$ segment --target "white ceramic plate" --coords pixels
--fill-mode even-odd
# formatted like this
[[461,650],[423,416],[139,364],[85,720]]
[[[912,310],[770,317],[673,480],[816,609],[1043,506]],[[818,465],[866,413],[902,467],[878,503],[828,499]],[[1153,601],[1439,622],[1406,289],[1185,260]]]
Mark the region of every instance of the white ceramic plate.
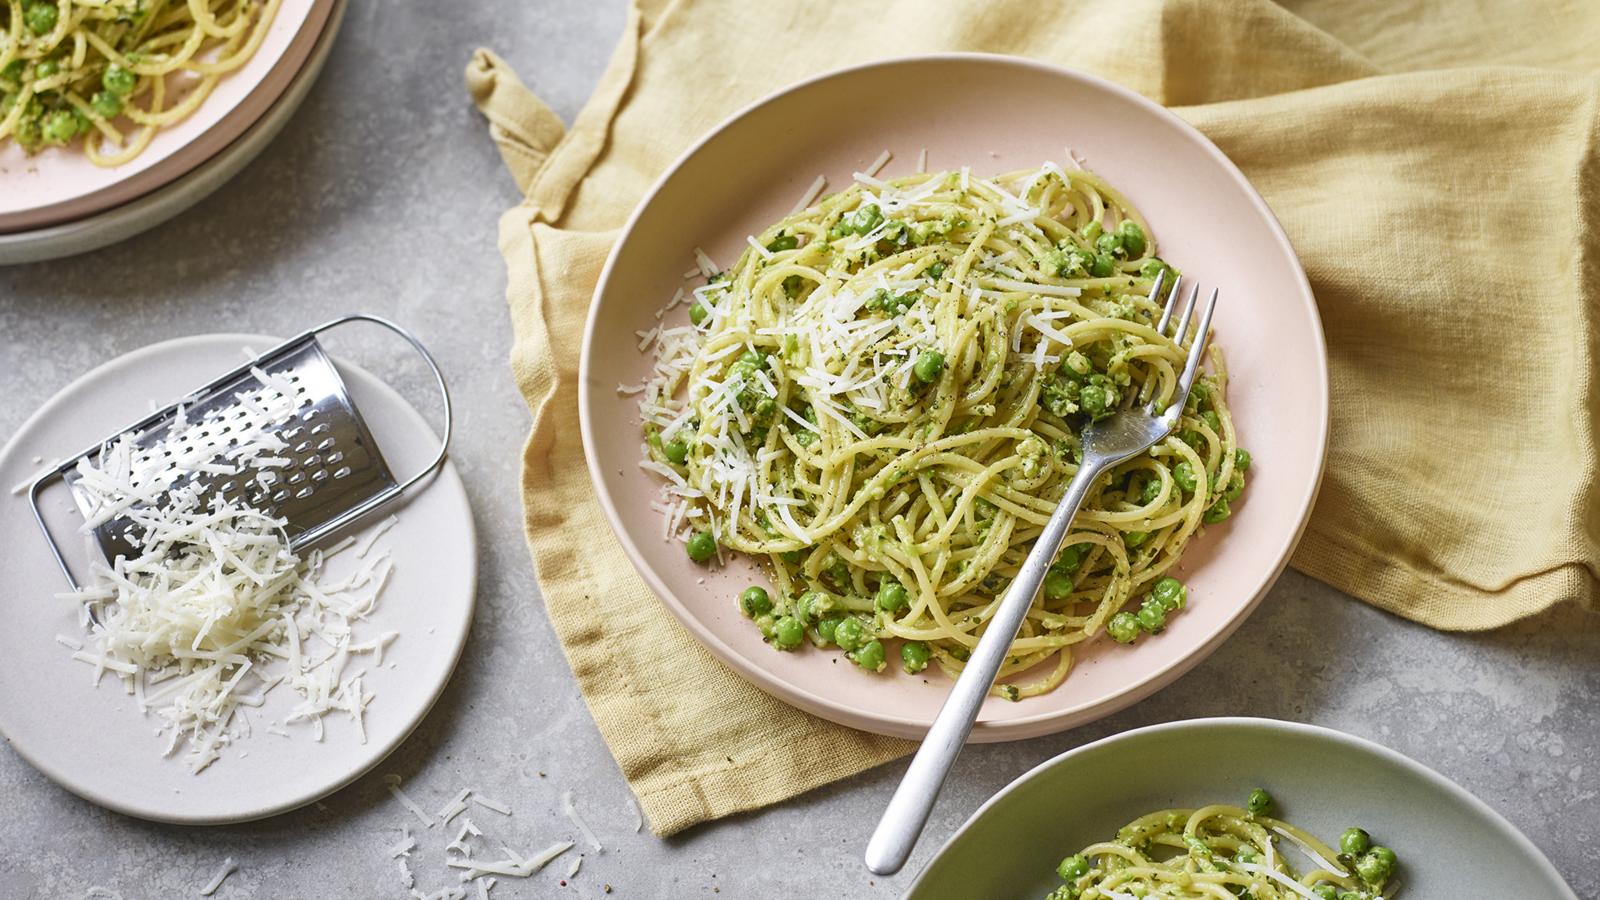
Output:
[[[122,165],[108,168],[94,165],[79,147],[49,148],[29,157],[14,141],[0,141],[0,232],[24,231],[81,218],[126,202],[182,176],[238,137],[269,109],[298,74],[321,33],[336,0],[283,0],[256,53],[239,69],[220,78],[214,90],[190,116],[156,133],[147,149]],[[179,102],[181,94],[169,98],[169,103]]]
[[[1250,485],[1232,517],[1190,544],[1177,572],[1190,585],[1190,606],[1160,636],[1126,647],[1103,639],[1083,647],[1065,684],[1049,694],[1016,702],[990,697],[972,734],[975,741],[1010,740],[1067,730],[1131,704],[1177,678],[1226,639],[1281,572],[1307,520],[1322,472],[1328,421],[1326,349],[1315,304],[1291,246],[1262,200],[1216,146],[1171,113],[1126,89],[1081,73],[1013,57],[955,54],[887,61],[830,73],[770,96],[732,117],[679,159],[654,187],[623,230],[598,283],[585,335],[579,385],[580,422],[593,484],[618,538],[648,585],[712,652],[759,687],[804,710],[853,727],[901,737],[920,738],[944,701],[950,683],[940,675],[870,674],[826,651],[775,652],[735,607],[738,591],[767,577],[747,559],[713,571],[689,562],[679,541],[663,541],[660,517],[651,507],[659,481],[638,466],[642,435],[636,400],[616,388],[646,378],[652,364],[634,334],[656,325],[655,314],[681,285],[696,245],[726,266],[747,248],[746,238],[785,216],[820,172],[837,192],[887,148],[896,153],[881,177],[913,172],[921,148],[928,148],[929,168],[993,174],[1064,159],[1067,146],[1146,215],[1162,255],[1200,285],[1221,287],[1214,339],[1226,354],[1232,377],[1228,397],[1242,442],[1255,456]],[[905,84],[937,103],[906,102]],[[669,313],[668,326],[684,322],[687,304]]]
[[1134,730],[1072,750],[1025,773],[980,808],[932,859],[909,891],[906,900],[1037,900],[1062,883],[1053,871],[1061,859],[1094,842],[1112,839],[1120,827],[1145,813],[1172,807],[1194,808],[1219,801],[1241,805],[1252,789],[1261,786],[1273,794],[1279,816],[1331,843],[1346,827],[1362,826],[1400,856],[1401,900],[1444,898],[1517,898],[1521,900],[1578,900],[1548,860],[1524,835],[1488,806],[1433,770],[1379,745],[1329,729],[1267,719],[1225,718],[1184,721]]
[[28,263],[85,253],[121,241],[163,223],[204,199],[252,161],[280,132],[304,100],[326,61],[348,5],[346,0],[333,0],[330,16],[308,58],[278,100],[239,137],[188,173],[137,199],[93,215],[65,223],[0,236],[0,265]]
[[[372,522],[394,513],[400,521],[376,545],[392,553],[396,568],[370,620],[357,633],[400,632],[378,667],[369,669],[365,684],[375,696],[366,714],[367,741],[360,744],[350,719],[330,714],[324,742],[313,742],[308,725],[290,726],[291,739],[263,731],[292,701],[292,691],[276,689],[254,719],[252,737],[223,750],[223,758],[196,776],[179,758],[161,758],[165,743],[113,677],[91,687],[92,668],[74,660],[54,636],[83,634],[71,603],[54,597],[66,587],[22,496],[0,496],[0,546],[7,548],[0,582],[0,729],[14,750],[66,789],[103,806],[142,818],[191,824],[237,822],[276,814],[316,800],[352,781],[384,758],[415,728],[443,690],[466,639],[475,597],[476,551],[471,513],[458,474],[449,462],[398,506],[386,507]],[[265,351],[279,340],[263,336],[211,335],[176,339],[130,353],[97,368],[64,389],[27,420],[0,454],[0,483],[8,488],[30,478],[43,467],[33,460],[66,457],[127,424],[154,404],[164,404],[242,362],[246,346]],[[432,459],[438,440],[424,419],[393,389],[360,368],[338,363],[353,398],[396,476],[416,470]],[[71,502],[59,486],[44,493],[61,522],[71,521]],[[348,552],[329,564],[355,565]],[[77,546],[64,541],[69,557]]]

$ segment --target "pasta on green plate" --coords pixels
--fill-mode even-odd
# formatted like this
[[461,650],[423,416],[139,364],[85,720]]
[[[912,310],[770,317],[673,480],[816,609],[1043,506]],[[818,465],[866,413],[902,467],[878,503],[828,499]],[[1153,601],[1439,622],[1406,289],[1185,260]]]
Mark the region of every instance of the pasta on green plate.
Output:
[[[1093,844],[1062,860],[1056,873],[1064,881],[1045,900],[1127,900],[1131,898],[1174,898],[1178,900],[1296,900],[1385,900],[1395,897],[1397,858],[1391,849],[1375,844],[1364,829],[1352,827],[1342,833],[1337,850],[1289,823],[1269,816],[1274,800],[1264,789],[1251,792],[1245,808],[1219,804],[1196,809],[1167,809],[1147,814],[1123,827],[1114,840]],[[1296,874],[1278,848],[1285,840],[1314,865],[1303,875]]]

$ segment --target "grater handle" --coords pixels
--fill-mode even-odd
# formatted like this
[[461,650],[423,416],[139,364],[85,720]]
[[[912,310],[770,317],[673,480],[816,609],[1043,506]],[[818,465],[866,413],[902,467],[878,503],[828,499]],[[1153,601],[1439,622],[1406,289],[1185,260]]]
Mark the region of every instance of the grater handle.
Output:
[[418,338],[401,326],[387,319],[369,314],[356,313],[345,315],[310,329],[284,343],[293,344],[350,323],[367,322],[386,328],[406,341],[429,367],[439,390],[443,405],[443,433],[437,453],[428,464],[406,479],[313,528],[295,535],[290,542],[291,550],[312,543],[359,519],[375,509],[401,496],[404,492],[441,468],[446,458],[453,425],[452,402],[444,376],[430,353]]
[[53,534],[48,527],[38,503],[39,493],[49,482],[62,478],[70,466],[69,462],[41,475],[30,485],[27,496],[32,514],[45,538],[53,558],[73,591],[82,591],[81,587],[73,575]]

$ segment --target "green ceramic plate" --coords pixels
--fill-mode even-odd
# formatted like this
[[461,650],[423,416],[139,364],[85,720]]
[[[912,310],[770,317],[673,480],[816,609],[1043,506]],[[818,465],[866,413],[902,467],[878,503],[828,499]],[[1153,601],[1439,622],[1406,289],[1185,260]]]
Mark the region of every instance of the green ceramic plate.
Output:
[[1361,825],[1400,854],[1403,883],[1400,899],[1516,897],[1520,900],[1577,900],[1543,853],[1495,811],[1441,775],[1397,753],[1367,741],[1324,728],[1266,719],[1227,718],[1190,720],[1134,730],[1066,752],[1023,775],[982,806],[936,855],[909,891],[908,900],[956,898],[1039,900],[1060,883],[1052,871],[1061,858],[1088,844],[1114,836],[1120,826],[1144,813],[1167,807],[1194,807],[1216,802],[1241,803],[1253,787],[1264,787],[1276,797],[1279,816],[1329,841],[1350,825]]

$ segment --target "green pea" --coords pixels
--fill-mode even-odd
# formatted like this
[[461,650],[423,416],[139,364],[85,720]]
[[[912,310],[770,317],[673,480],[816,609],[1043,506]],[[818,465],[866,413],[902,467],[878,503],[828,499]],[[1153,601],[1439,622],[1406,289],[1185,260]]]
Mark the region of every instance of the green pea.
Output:
[[53,77],[59,73],[60,67],[58,61],[51,59],[47,59],[39,62],[35,65],[34,74],[35,79],[42,80],[48,79]]
[[1123,241],[1119,234],[1108,232],[1100,235],[1095,242],[1095,248],[1101,254],[1112,257],[1117,257],[1124,254]]
[[880,586],[876,595],[876,604],[879,609],[892,613],[905,609],[909,606],[909,599],[907,589],[897,580],[890,579],[884,581]]
[[833,641],[843,650],[848,652],[858,649],[870,639],[865,627],[859,619],[854,617],[849,617],[838,623],[834,631]]
[[946,268],[944,262],[936,262],[925,270],[924,275],[933,281],[939,280],[942,276]]
[[753,619],[770,612],[773,606],[768,592],[760,586],[750,586],[742,592],[739,599],[740,607],[745,615]]
[[847,657],[859,666],[870,671],[881,672],[886,666],[886,651],[880,640],[872,639],[854,651],[847,653]]
[[851,584],[849,564],[842,556],[835,552],[830,555],[825,568],[823,574],[837,586],[842,589],[848,588]]
[[816,591],[808,591],[801,594],[796,601],[794,614],[804,624],[810,624],[816,621],[833,606],[826,595]]
[[686,545],[687,555],[694,561],[698,563],[705,563],[715,557],[717,552],[717,541],[709,530],[701,530],[692,535]]
[[19,84],[25,65],[25,59],[15,59],[0,70],[0,78],[12,83],[14,86]]
[[939,351],[929,350],[922,353],[913,365],[913,373],[918,380],[924,383],[931,383],[939,378],[945,365],[945,358]]
[[907,673],[916,674],[926,669],[930,661],[931,651],[926,643],[915,641],[911,641],[903,644],[900,649],[902,665]]
[[691,305],[689,312],[689,318],[692,325],[697,326],[701,325],[709,315],[711,311],[702,303],[696,302]]
[[123,102],[119,96],[105,91],[95,92],[91,101],[91,106],[98,115],[105,119],[113,119],[120,115],[123,108]]
[[1089,544],[1075,544],[1066,546],[1059,554],[1055,565],[1068,574],[1076,573],[1080,568],[1084,559],[1091,547]]
[[1342,852],[1352,856],[1358,856],[1368,851],[1372,845],[1369,833],[1358,827],[1353,827],[1344,831],[1341,835],[1339,845]]
[[817,632],[823,644],[834,643],[836,639],[836,628],[846,617],[841,614],[834,614],[821,619],[817,624]]
[[1177,579],[1170,576],[1166,576],[1157,581],[1152,590],[1151,597],[1169,611],[1178,610],[1184,608],[1186,597],[1186,587]]
[[1122,245],[1129,257],[1135,258],[1143,255],[1147,246],[1145,234],[1140,226],[1132,220],[1125,220],[1119,225],[1118,233],[1122,240]]
[[1059,600],[1064,599],[1072,593],[1074,586],[1074,580],[1071,574],[1053,566],[1047,572],[1043,582],[1043,589],[1046,597],[1051,600]]
[[1124,533],[1123,538],[1126,547],[1130,549],[1136,549],[1148,542],[1152,535],[1150,532],[1142,531],[1130,531]]
[[1397,856],[1391,849],[1381,846],[1373,846],[1366,854],[1357,859],[1355,866],[1357,873],[1363,881],[1370,885],[1381,885],[1392,875],[1397,863]]
[[799,245],[798,236],[784,234],[780,235],[767,245],[767,249],[772,252],[781,252],[796,249]]
[[1331,885],[1323,884],[1313,889],[1313,893],[1321,900],[1338,900],[1338,892],[1336,887]]
[[1260,815],[1269,811],[1273,804],[1273,798],[1267,791],[1261,788],[1256,788],[1250,792],[1247,801],[1247,808],[1251,814]]
[[61,109],[51,113],[46,117],[42,129],[42,136],[46,142],[63,145],[69,142],[78,134],[80,121],[75,110]]
[[1143,484],[1139,496],[1140,502],[1147,505],[1154,502],[1160,495],[1162,484],[1160,477],[1147,479]]
[[1235,468],[1242,472],[1248,472],[1251,466],[1252,460],[1251,454],[1246,450],[1242,448],[1236,448],[1235,455]]
[[[1142,264],[1139,271],[1141,276],[1152,279],[1169,269],[1160,258],[1153,257]],[[1168,278],[1163,281],[1164,289],[1170,289],[1172,279]]]
[[36,2],[24,12],[24,19],[29,29],[36,35],[45,35],[54,30],[58,22],[59,14],[59,9],[54,3],[42,2]]
[[1214,524],[1223,521],[1231,515],[1231,509],[1227,498],[1220,498],[1202,514],[1203,523]]
[[1194,493],[1199,485],[1193,468],[1188,460],[1177,462],[1172,471],[1173,480],[1185,493]]
[[791,650],[800,646],[804,637],[804,627],[800,621],[792,616],[782,616],[777,619],[773,627],[773,634],[771,640],[774,647],[781,650]]
[[1090,275],[1098,278],[1111,277],[1116,271],[1114,259],[1109,255],[1102,253],[1096,253],[1090,266]]
[[1062,860],[1056,870],[1059,877],[1068,882],[1075,881],[1088,873],[1090,868],[1088,860],[1082,854],[1075,854]]
[[686,461],[688,454],[688,448],[685,442],[677,440],[664,443],[662,450],[665,456],[672,464],[682,464]]
[[138,76],[128,69],[114,62],[106,70],[102,76],[102,85],[108,91],[114,94],[124,96],[132,92],[137,84]]
[[1164,628],[1167,614],[1167,608],[1150,598],[1142,604],[1136,615],[1141,628],[1146,631],[1153,633],[1158,632]]
[[1102,385],[1088,384],[1081,388],[1079,396],[1079,406],[1093,418],[1102,417],[1109,413],[1112,404],[1111,399],[1107,391]]
[[773,638],[776,621],[776,617],[769,613],[755,618],[754,623],[764,638],[769,641]]
[[1107,624],[1107,630],[1111,637],[1119,643],[1130,644],[1135,641],[1141,630],[1140,624],[1136,616],[1132,613],[1124,611],[1114,614]]
[[1219,415],[1213,410],[1207,410],[1200,414],[1200,418],[1206,423],[1214,433],[1221,434],[1222,427]]
[[1222,496],[1224,500],[1231,502],[1235,500],[1241,495],[1245,485],[1245,479],[1243,474],[1236,469],[1230,476],[1229,481]]

